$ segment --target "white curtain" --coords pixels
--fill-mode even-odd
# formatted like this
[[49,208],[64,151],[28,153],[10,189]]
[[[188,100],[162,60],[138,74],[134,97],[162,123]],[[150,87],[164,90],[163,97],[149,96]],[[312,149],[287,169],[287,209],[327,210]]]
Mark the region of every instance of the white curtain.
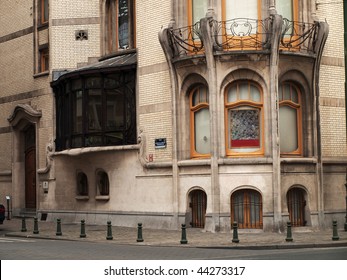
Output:
[[192,0],[192,16],[193,24],[199,21],[200,21],[201,18],[205,17],[206,13],[208,9],[208,0]]
[[258,19],[258,0],[243,0],[239,1],[233,0],[226,0],[225,3],[226,20],[228,20],[238,18],[243,18]]
[[194,113],[195,121],[194,120],[195,125],[195,149],[197,153],[204,154],[209,154],[210,152],[210,121],[209,110],[208,108],[204,108]]

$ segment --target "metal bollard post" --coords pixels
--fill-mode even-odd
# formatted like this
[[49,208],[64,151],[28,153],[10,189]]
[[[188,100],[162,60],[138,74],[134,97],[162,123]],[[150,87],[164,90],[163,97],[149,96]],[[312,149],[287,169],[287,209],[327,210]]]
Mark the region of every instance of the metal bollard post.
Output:
[[238,224],[235,220],[233,223],[233,237],[232,242],[235,243],[239,243],[238,234]]
[[337,222],[335,219],[333,222],[333,235],[332,240],[335,241],[339,240],[339,238],[337,228]]
[[26,226],[26,221],[24,216],[22,216],[22,225],[21,232],[26,232],[27,231]]
[[186,226],[187,225],[183,224],[181,226],[182,231],[181,235],[181,239],[180,243],[183,244],[187,244],[188,242],[186,236]]
[[285,240],[288,242],[289,242],[293,241],[292,234],[291,226],[291,222],[289,220],[287,223],[287,236]]
[[113,240],[112,232],[112,228],[111,221],[108,221],[107,224],[107,234],[106,239],[109,240]]
[[138,231],[137,238],[137,242],[142,242],[144,241],[142,235],[142,223],[138,223]]
[[86,237],[85,228],[85,220],[81,220],[81,227],[80,238],[85,238]]
[[38,226],[38,219],[36,216],[34,219],[34,227],[33,234],[38,234],[39,233]]
[[61,236],[62,235],[61,226],[61,220],[59,217],[57,220],[57,227],[56,236]]

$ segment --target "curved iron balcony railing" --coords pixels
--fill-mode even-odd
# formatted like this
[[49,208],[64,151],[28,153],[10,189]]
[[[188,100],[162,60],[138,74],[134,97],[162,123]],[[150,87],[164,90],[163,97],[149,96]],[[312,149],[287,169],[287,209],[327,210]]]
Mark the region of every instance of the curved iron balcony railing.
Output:
[[[217,21],[212,19],[209,23],[211,30],[212,41],[215,51],[250,51],[269,50],[272,42],[272,25],[273,23],[272,16],[262,20],[243,18],[239,18],[226,21]],[[318,23],[309,23],[295,22],[284,18],[282,26],[282,32],[280,42],[280,50],[284,51],[306,53],[311,54],[315,52],[315,48],[318,31]],[[172,28],[168,29],[168,37],[170,46],[174,57],[180,57],[205,53],[204,40],[200,27],[200,21],[193,25],[174,29]]]
[[270,45],[272,18],[267,18],[263,20],[259,20],[246,18],[237,18],[232,20],[224,21],[213,21],[212,27],[213,29],[212,33],[214,38],[214,42],[218,49],[223,50],[261,50],[268,49]]
[[284,17],[283,22],[282,33],[280,43],[280,49],[282,50],[294,52],[300,51],[306,53],[314,53],[317,39],[318,31],[318,26],[319,28],[318,22],[310,23],[306,23],[291,21],[285,18]]

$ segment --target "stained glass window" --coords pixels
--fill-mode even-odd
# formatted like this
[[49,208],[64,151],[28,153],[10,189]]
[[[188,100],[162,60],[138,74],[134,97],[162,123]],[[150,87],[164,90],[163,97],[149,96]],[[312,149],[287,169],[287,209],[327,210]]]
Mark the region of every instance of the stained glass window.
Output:
[[226,147],[227,151],[227,155],[235,155],[241,153],[254,153],[261,154],[263,153],[262,148],[262,95],[260,89],[256,84],[249,81],[240,81],[227,87],[225,100],[227,121],[227,143]]

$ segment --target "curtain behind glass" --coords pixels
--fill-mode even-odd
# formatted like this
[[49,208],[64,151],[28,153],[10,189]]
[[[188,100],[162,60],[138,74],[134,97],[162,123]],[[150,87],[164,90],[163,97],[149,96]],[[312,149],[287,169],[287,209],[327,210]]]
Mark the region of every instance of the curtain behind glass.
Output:
[[210,121],[209,110],[208,108],[204,108],[194,113],[195,135],[195,149],[197,153],[204,154],[209,154],[210,152]]
[[288,106],[281,106],[279,112],[279,117],[280,139],[280,147],[281,153],[288,153],[296,151],[298,148],[298,140],[297,117],[297,110]]
[[293,20],[293,13],[292,0],[277,0],[276,3],[276,9],[278,13],[279,14],[283,16],[283,18],[286,18],[291,21]]
[[239,1],[233,0],[226,0],[225,3],[226,7],[225,8],[226,20],[228,20],[238,18],[243,18],[258,19],[258,0],[243,0]]
[[196,22],[200,21],[201,18],[205,17],[206,13],[208,9],[208,0],[192,0],[192,24],[196,23]]

